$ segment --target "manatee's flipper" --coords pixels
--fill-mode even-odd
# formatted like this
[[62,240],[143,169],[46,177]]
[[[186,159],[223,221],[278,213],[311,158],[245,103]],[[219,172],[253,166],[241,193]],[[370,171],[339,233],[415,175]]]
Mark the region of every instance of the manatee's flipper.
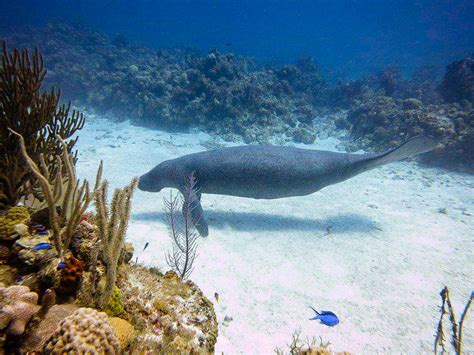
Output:
[[[196,229],[202,237],[208,237],[208,226],[204,216],[203,210],[200,202],[201,198],[201,193],[196,193],[192,202],[191,200],[189,205],[191,214],[192,221]],[[188,205],[185,203],[183,203],[183,216],[186,216],[186,210]]]
[[201,198],[201,194],[199,194],[199,198],[194,201],[193,209],[192,209],[191,213],[195,227],[199,233],[202,237],[207,237],[209,232],[208,229],[208,225],[204,217],[204,215],[202,207],[200,202]]
[[384,153],[368,159],[365,161],[366,165],[366,170],[374,168],[383,165],[396,161],[411,157],[424,153],[428,152],[438,147],[439,143],[433,139],[426,136],[418,136],[408,140],[399,146]]

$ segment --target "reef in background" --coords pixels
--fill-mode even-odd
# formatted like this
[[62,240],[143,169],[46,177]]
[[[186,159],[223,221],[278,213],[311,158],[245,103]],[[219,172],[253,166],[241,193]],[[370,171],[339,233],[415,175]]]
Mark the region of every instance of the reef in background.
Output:
[[76,104],[81,104],[147,125],[185,129],[192,126],[198,126],[229,136],[239,135],[247,142],[264,141],[277,134],[286,133],[297,141],[312,143],[315,138],[315,131],[309,124],[317,113],[314,106],[310,104],[318,94],[323,82],[317,69],[310,57],[302,57],[298,63],[278,69],[250,70],[254,66],[249,58],[237,58],[232,53],[222,54],[213,49],[207,56],[201,56],[193,50],[153,50],[122,40],[110,39],[101,34],[63,24],[51,24],[44,28],[8,36],[8,41],[17,46],[32,47],[40,44],[49,69],[48,82],[60,85],[65,95],[74,99]]
[[[418,134],[432,135],[446,145],[446,149],[425,155],[423,161],[456,169],[474,170],[474,112],[472,108],[474,97],[473,58],[469,56],[449,65],[443,79],[439,74],[444,68],[422,67],[414,71],[410,78],[404,78],[397,67],[389,66],[379,72],[357,80],[329,83],[325,81],[313,58],[303,55],[293,64],[256,66],[251,59],[211,50],[206,56],[189,49],[155,50],[129,42],[123,35],[110,39],[102,34],[64,24],[51,24],[43,28],[20,31],[6,37],[16,45],[30,47],[41,44],[49,69],[48,82],[60,85],[67,97],[74,99],[76,104],[128,119],[142,125],[176,129],[184,129],[195,126],[220,135],[229,140],[241,138],[247,143],[263,143],[272,141],[275,137],[310,144],[330,126],[332,133],[344,131],[348,134],[346,149],[354,150],[382,151]],[[340,114],[329,115],[327,126],[322,126],[318,117],[327,112]]]

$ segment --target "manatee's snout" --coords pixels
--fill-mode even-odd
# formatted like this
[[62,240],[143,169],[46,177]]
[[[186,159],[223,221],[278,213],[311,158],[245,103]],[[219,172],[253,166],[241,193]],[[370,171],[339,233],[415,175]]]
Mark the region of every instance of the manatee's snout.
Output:
[[143,175],[139,178],[138,187],[139,189],[143,191],[153,192],[157,192],[161,190],[162,189],[156,189],[154,184],[153,179],[150,175],[150,173],[148,173]]
[[140,190],[150,192],[157,192],[161,191],[165,187],[166,187],[162,169],[161,169],[159,165],[139,178],[138,187]]
[[146,191],[146,183],[144,182],[145,176],[146,175],[142,175],[139,179],[137,188],[143,191]]

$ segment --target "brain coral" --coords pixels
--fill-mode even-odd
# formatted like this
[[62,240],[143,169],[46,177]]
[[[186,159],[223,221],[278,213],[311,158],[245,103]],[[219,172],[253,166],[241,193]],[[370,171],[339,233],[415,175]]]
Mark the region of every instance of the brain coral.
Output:
[[46,343],[43,350],[45,353],[50,354],[76,353],[81,354],[120,354],[120,346],[114,331],[109,322],[106,314],[90,308],[80,308],[68,317],[62,320],[54,333]]
[[28,211],[25,207],[19,206],[11,207],[6,214],[0,217],[0,239],[7,240],[13,239],[10,237],[14,232],[14,226],[21,223],[25,223],[30,217]]
[[136,332],[133,326],[127,321],[123,319],[116,317],[110,317],[109,321],[111,325],[114,329],[122,349],[125,350],[136,337]]

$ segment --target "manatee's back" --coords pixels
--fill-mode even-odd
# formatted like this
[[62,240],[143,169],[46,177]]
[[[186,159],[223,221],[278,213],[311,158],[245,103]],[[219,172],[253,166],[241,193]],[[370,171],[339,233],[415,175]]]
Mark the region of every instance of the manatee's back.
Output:
[[176,160],[180,166],[184,166],[187,174],[194,170],[202,193],[224,194],[236,196],[268,199],[309,194],[327,185],[326,181],[328,174],[340,172],[342,166],[348,163],[354,155],[276,146],[240,146],[220,149],[187,155]]

